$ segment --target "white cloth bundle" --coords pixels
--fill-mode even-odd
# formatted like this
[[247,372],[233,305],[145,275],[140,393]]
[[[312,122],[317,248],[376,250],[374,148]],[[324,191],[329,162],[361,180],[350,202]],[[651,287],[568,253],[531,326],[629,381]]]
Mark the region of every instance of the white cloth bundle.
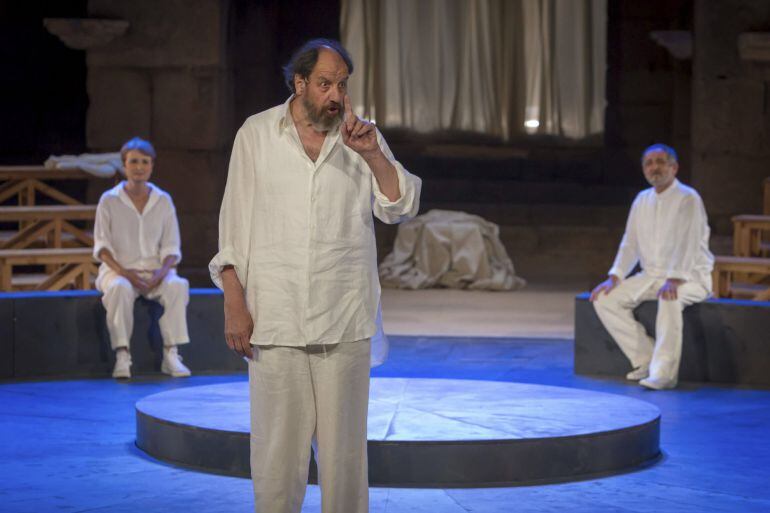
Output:
[[121,156],[119,152],[107,153],[92,154],[86,153],[78,155],[52,155],[45,161],[44,166],[49,169],[55,169],[66,170],[79,169],[98,177],[106,178],[114,176],[117,171],[122,171],[122,163]]
[[526,281],[515,275],[513,264],[499,239],[499,229],[497,225],[477,216],[461,212],[441,210],[432,210],[400,225],[393,250],[378,267],[382,285],[390,288],[417,289],[440,287],[481,290],[516,290],[526,285]]

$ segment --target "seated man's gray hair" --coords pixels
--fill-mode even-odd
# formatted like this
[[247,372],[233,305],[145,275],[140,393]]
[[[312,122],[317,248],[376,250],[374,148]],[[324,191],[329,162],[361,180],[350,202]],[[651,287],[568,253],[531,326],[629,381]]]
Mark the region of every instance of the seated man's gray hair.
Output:
[[662,151],[666,153],[668,157],[669,162],[678,162],[678,157],[676,151],[671,147],[667,145],[661,143],[657,143],[648,147],[643,151],[642,156],[642,160],[644,159],[644,155],[652,151]]

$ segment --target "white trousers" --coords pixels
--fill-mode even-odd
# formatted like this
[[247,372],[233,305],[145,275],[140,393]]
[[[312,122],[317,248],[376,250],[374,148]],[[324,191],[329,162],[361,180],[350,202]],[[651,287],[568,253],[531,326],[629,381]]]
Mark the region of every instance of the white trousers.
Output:
[[370,339],[360,341],[303,348],[275,346],[254,347],[254,358],[249,363],[251,419],[250,454],[256,513],[300,513],[307,484],[311,444],[317,461],[323,513],[367,513],[368,507],[367,417],[368,412]]
[[[96,282],[96,288],[103,293],[102,301],[107,313],[107,325],[113,350],[124,347],[128,348],[133,328],[134,301],[141,295],[127,279],[108,268],[107,270],[101,270]],[[173,268],[157,287],[144,296],[148,299],[157,301],[164,307],[164,312],[158,321],[164,346],[181,345],[189,342],[186,317],[186,308],[189,301],[189,284],[187,280],[178,276]]]
[[[683,310],[688,305],[705,300],[711,294],[703,285],[693,282],[685,282],[678,287],[677,300],[669,300],[657,299],[657,293],[664,284],[665,280],[650,277],[640,273],[621,281],[609,294],[602,293],[594,303],[594,307],[602,323],[631,363],[632,367],[649,366],[651,378],[657,379],[667,382],[677,382],[682,350]],[[658,300],[658,306],[655,331],[656,339],[649,337],[643,327],[633,316],[633,309],[645,300]]]

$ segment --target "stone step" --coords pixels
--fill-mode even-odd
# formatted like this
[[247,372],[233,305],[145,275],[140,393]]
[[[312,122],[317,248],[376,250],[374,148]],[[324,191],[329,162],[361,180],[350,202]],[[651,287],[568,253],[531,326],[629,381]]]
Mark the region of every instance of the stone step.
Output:
[[420,212],[425,213],[432,209],[439,209],[460,211],[480,216],[484,219],[502,226],[507,225],[542,226],[602,226],[622,229],[625,225],[628,210],[628,206],[606,205],[588,205],[553,203],[527,204],[472,202],[453,203],[432,201],[422,201]]
[[512,204],[552,204],[609,205],[629,207],[639,189],[629,187],[605,185],[587,185],[576,183],[546,182],[523,182],[512,180],[488,180],[468,178],[437,177],[439,178],[424,178],[421,198],[423,202],[467,202],[470,197],[476,202]]

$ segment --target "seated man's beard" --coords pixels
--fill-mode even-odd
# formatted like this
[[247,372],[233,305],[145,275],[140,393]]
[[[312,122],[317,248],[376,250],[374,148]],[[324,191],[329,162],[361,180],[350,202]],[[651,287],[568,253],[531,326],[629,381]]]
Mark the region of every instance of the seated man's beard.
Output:
[[[340,105],[335,102],[331,102],[316,109],[307,96],[302,98],[303,105],[307,113],[309,119],[315,129],[321,131],[326,131],[331,130],[339,125],[343,118],[343,111]],[[332,105],[337,108],[336,112],[332,113],[327,110]]]

